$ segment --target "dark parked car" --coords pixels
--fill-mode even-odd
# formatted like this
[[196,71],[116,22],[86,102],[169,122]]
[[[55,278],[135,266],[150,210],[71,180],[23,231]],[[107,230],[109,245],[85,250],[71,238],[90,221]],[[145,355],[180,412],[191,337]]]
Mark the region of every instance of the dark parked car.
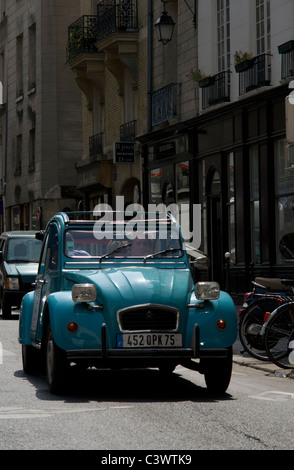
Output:
[[42,242],[34,237],[36,232],[24,231],[3,232],[0,237],[0,304],[2,312],[2,317],[6,319],[11,317],[11,310],[13,306],[19,309],[23,296],[34,288],[33,284],[36,277]]

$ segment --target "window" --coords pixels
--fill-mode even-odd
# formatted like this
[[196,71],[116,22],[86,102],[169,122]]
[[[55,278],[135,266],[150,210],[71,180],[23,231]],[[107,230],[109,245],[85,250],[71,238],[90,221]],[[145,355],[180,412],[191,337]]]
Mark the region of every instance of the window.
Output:
[[234,158],[234,154],[232,151],[228,156],[228,201],[227,205],[228,209],[228,246],[230,254],[230,263],[235,265],[236,261],[235,224],[235,177]]
[[16,162],[15,171],[15,175],[17,175],[21,174],[22,153],[22,136],[20,133],[16,138]]
[[23,36],[22,34],[16,38],[16,97],[20,97],[23,93]]
[[35,128],[32,128],[29,133],[29,170],[32,171],[35,169]]
[[251,261],[255,264],[259,264],[261,261],[260,232],[260,201],[259,178],[259,164],[258,145],[249,148],[250,179],[250,211],[251,233]]
[[218,63],[218,72],[221,72],[225,70],[230,68],[230,0],[217,0],[217,37],[218,45],[217,43]]
[[265,53],[270,53],[271,49],[271,39],[270,35],[271,31],[270,6],[270,0],[256,0],[256,35],[257,51],[257,55]]
[[58,234],[57,229],[55,225],[51,225],[49,234],[48,243],[48,247],[46,265],[46,271],[56,271],[58,268]]
[[290,264],[294,263],[294,150],[292,147],[288,147],[285,140],[280,140],[275,142],[274,153],[275,151],[275,186],[276,208],[276,257],[277,264]]
[[28,65],[28,88],[29,90],[33,89],[36,85],[36,27],[37,26],[33,25],[29,28],[29,34],[28,38],[29,42]]

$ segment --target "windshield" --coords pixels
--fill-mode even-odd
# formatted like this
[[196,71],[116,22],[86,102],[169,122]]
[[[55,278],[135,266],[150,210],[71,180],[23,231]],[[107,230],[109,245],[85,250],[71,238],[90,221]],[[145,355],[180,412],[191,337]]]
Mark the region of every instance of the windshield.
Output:
[[8,244],[7,257],[7,262],[11,263],[20,262],[39,262],[40,253],[42,245],[42,241],[38,240],[34,238],[17,238],[15,239],[10,239]]
[[105,230],[103,238],[97,239],[92,230],[68,229],[65,234],[65,255],[71,258],[82,257],[82,258],[99,257],[101,261],[108,258],[142,258],[147,259],[155,257],[170,258],[179,257],[183,255],[182,244],[176,231],[167,230],[165,234],[155,230],[143,231],[138,232],[138,236],[134,238],[134,232],[120,231],[114,232]]

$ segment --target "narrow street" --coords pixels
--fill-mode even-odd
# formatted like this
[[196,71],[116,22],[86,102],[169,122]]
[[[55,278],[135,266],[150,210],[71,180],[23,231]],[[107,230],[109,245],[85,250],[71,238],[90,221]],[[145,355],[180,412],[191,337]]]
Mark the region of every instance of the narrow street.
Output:
[[49,394],[44,377],[26,376],[22,370],[21,349],[18,343],[18,319],[0,321],[0,339],[2,347],[2,362],[0,366],[0,392],[1,396],[0,413],[0,450],[100,450],[99,456],[103,456],[105,451],[121,452],[146,450],[171,451],[178,454],[198,450],[294,450],[294,432],[293,415],[294,403],[293,379],[276,374],[271,365],[263,364],[248,367],[250,359],[240,356],[238,342],[235,347],[233,374],[230,386],[224,397],[213,397],[208,394],[202,376],[179,366],[170,377],[163,379],[157,370],[115,371],[90,371],[83,375],[74,374],[67,395],[57,396]]

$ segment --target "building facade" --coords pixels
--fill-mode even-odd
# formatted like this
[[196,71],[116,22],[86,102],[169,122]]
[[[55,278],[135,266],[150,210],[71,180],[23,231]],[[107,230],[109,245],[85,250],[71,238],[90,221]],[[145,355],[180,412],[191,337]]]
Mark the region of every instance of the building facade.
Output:
[[83,151],[81,159],[77,165],[78,187],[83,194],[83,207],[91,211],[99,203],[115,206],[115,196],[123,196],[125,204],[141,201],[142,186],[140,149],[135,137],[146,132],[147,98],[147,40],[148,36],[147,25],[147,1],[103,1],[81,0],[81,15],[68,27],[67,64],[75,77],[76,83],[83,93]]
[[65,53],[68,23],[79,15],[80,5],[74,0],[57,1],[45,0],[0,0],[0,79],[3,92],[0,114],[1,164],[2,229],[28,229],[41,228],[55,212],[66,207],[74,209],[81,196],[77,190],[77,178],[75,165],[81,154],[82,142],[81,92],[76,86],[72,75],[65,65]]
[[[189,205],[191,232],[195,222],[193,210],[196,205],[201,208],[201,236],[198,246],[211,258],[208,276],[236,295],[250,288],[252,279],[258,275],[272,277],[293,277],[294,247],[293,197],[294,193],[292,120],[288,97],[294,73],[294,6],[292,0],[200,0],[115,0],[45,1],[2,0],[0,32],[1,61],[0,80],[3,85],[3,102],[0,112],[2,171],[3,216],[10,227],[30,228],[44,225],[49,215],[63,208],[92,210],[100,202],[116,208],[116,197],[122,196],[125,206],[136,201],[142,204]],[[171,18],[172,35],[165,41],[157,39],[158,19]]]
[[[292,274],[292,156],[286,134],[285,102],[293,74],[293,3],[289,0],[281,3],[276,0],[201,0],[171,1],[151,0],[107,0],[85,1],[81,2],[81,17],[69,27],[69,64],[84,95],[84,148],[82,161],[77,164],[79,188],[84,194],[84,206],[91,209],[99,202],[111,203],[114,208],[116,195],[122,195],[126,203],[139,201],[147,208],[148,204],[189,204],[192,230],[194,205],[201,205],[201,248],[210,255],[211,263],[209,275],[232,293],[241,293],[250,288],[250,281],[257,275],[286,277]],[[157,20],[166,15],[172,18],[173,33],[169,41],[159,41],[155,32]],[[114,146],[123,141],[136,143],[134,160],[116,160]],[[83,40],[77,47],[70,43],[76,29]],[[93,31],[84,21],[94,21]],[[93,150],[93,142],[98,142],[98,147]]]
[[[144,200],[168,203],[189,199],[190,205],[200,204],[202,212],[202,239],[200,247],[209,254],[211,261],[209,276],[218,281],[234,295],[250,289],[252,279],[258,275],[270,277],[293,277],[293,237],[294,223],[292,206],[294,185],[292,169],[293,156],[286,133],[285,99],[289,93],[289,84],[293,77],[293,26],[294,6],[292,1],[258,0],[210,0],[183,2],[172,0],[166,6],[176,25],[173,39],[165,45],[159,44],[154,52],[152,71],[156,73],[156,58],[161,53],[167,58],[169,47],[178,61],[171,62],[178,72],[175,80],[181,85],[177,110],[181,109],[181,114],[176,115],[176,122],[167,119],[153,120],[149,132],[140,138],[144,160]],[[190,14],[196,13],[196,51],[188,46],[194,39],[188,40],[189,32],[183,11],[188,5]],[[192,83],[195,87],[196,104],[192,118],[184,93]],[[153,94],[161,87],[154,77]],[[192,106],[194,97],[190,88],[188,102]],[[153,119],[156,105],[152,102]]]

